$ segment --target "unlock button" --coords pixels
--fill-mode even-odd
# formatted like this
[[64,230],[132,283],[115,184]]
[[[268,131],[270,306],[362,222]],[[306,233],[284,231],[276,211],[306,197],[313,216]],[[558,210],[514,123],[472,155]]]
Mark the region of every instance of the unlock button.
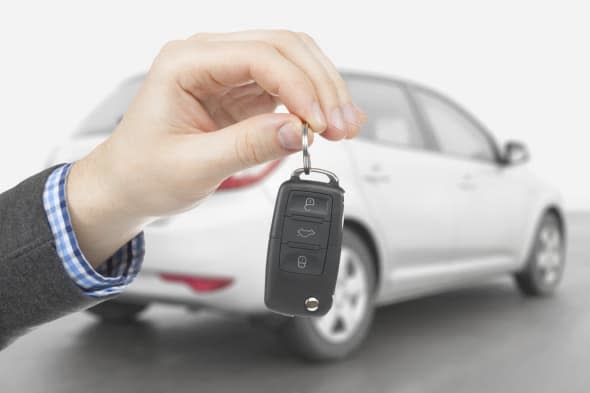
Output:
[[312,250],[289,247],[285,245],[281,245],[280,265],[280,269],[286,271],[296,273],[319,275],[323,272],[323,267],[325,250],[318,249],[316,250]]

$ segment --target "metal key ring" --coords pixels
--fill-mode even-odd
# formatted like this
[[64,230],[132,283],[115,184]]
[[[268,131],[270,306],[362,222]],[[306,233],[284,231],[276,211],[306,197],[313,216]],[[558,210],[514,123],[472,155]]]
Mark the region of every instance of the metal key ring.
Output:
[[309,144],[308,140],[309,124],[306,122],[303,123],[302,140],[303,165],[304,173],[307,175],[309,175],[311,168],[311,161],[309,151]]

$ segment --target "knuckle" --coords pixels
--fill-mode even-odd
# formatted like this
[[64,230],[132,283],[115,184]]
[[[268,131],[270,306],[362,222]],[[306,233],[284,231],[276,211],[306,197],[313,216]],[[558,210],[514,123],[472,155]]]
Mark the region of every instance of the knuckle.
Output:
[[182,41],[178,40],[173,40],[165,43],[162,47],[160,51],[160,54],[167,54],[177,52],[181,45],[182,45]]
[[210,42],[200,41],[178,40],[173,40],[164,44],[160,50],[153,63],[153,68],[159,72],[168,73],[177,71],[186,66],[192,55],[196,52],[204,53],[205,51],[209,50],[212,44]]
[[243,167],[253,166],[259,164],[263,162],[257,149],[257,146],[249,130],[244,131],[246,132],[237,133],[235,140],[235,150],[238,160]]
[[287,45],[294,42],[294,41],[298,40],[297,34],[292,31],[283,29],[279,30],[275,30],[272,35],[281,43]]
[[338,106],[339,104],[339,93],[329,78],[326,78],[326,80],[322,82],[319,91],[319,96],[323,104],[329,107]]
[[293,32],[287,29],[272,29],[274,30],[269,30],[268,33],[272,36],[281,36],[283,37],[288,36],[293,34]]
[[336,87],[338,90],[348,94],[348,88],[346,83],[342,77],[337,71],[336,74],[334,78],[334,83],[336,86]]
[[321,70],[321,72],[318,72],[317,78],[319,83],[320,83],[322,88],[326,88],[335,91],[337,86],[336,85],[333,79],[326,70]]
[[329,69],[327,73],[327,78],[329,79],[329,83],[333,88],[335,93],[341,102],[342,103],[349,102],[349,91],[346,83],[337,69]]
[[275,48],[270,44],[264,41],[260,40],[255,40],[250,42],[249,42],[245,45],[251,46],[252,51],[253,50],[257,53],[263,54],[266,55],[273,55],[277,52]]
[[182,41],[169,41],[163,45],[155,59],[153,65],[155,69],[163,70],[163,72],[168,72],[175,67],[178,58],[178,54],[181,49]]
[[315,89],[318,93],[322,100],[331,106],[338,104],[339,98],[340,93],[338,87],[333,78],[326,70],[321,70],[315,74],[313,78],[313,82],[315,86]]
[[338,72],[336,72],[336,75],[334,83],[335,83],[338,94],[341,104],[345,104],[351,102],[351,97],[350,92],[348,86],[346,82]]
[[273,31],[278,34],[287,35],[293,35],[294,33],[294,32],[288,29],[277,29]]
[[306,93],[314,90],[309,80],[303,75],[293,75],[290,80],[284,82],[284,86],[287,92],[292,91],[304,92]]
[[251,41],[249,42],[240,43],[242,51],[246,57],[250,57],[252,53],[255,54],[255,59],[252,59],[252,63],[251,67],[257,70],[262,74],[271,74],[277,71],[272,68],[276,63],[276,59],[279,52],[275,47],[263,41]]
[[350,93],[349,92],[348,87],[345,82],[339,74],[338,77],[336,77],[334,82],[339,95],[344,101],[348,101],[350,97]]
[[210,33],[201,32],[193,35],[188,39],[192,40],[203,41],[207,41],[211,38],[212,34]]
[[305,43],[310,44],[316,45],[316,43],[312,36],[305,32],[299,32],[297,34],[301,40],[303,40]]

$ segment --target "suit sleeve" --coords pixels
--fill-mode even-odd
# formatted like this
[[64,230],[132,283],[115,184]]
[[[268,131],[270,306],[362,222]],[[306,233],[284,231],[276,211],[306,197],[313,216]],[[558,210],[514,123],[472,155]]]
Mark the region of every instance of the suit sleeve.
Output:
[[72,312],[92,306],[105,298],[93,298],[80,289],[65,271],[63,263],[57,253],[55,243],[43,204],[43,194],[46,180],[55,168],[50,168],[26,180],[0,195],[0,348],[4,347],[17,337],[33,327],[58,318]]

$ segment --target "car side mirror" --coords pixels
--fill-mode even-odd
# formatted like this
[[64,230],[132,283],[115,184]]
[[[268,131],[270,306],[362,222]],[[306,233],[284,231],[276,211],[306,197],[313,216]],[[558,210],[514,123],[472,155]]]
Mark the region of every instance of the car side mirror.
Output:
[[505,144],[504,148],[503,157],[503,161],[505,165],[515,165],[522,164],[528,161],[530,157],[529,152],[527,148],[523,143],[515,141],[510,141]]

